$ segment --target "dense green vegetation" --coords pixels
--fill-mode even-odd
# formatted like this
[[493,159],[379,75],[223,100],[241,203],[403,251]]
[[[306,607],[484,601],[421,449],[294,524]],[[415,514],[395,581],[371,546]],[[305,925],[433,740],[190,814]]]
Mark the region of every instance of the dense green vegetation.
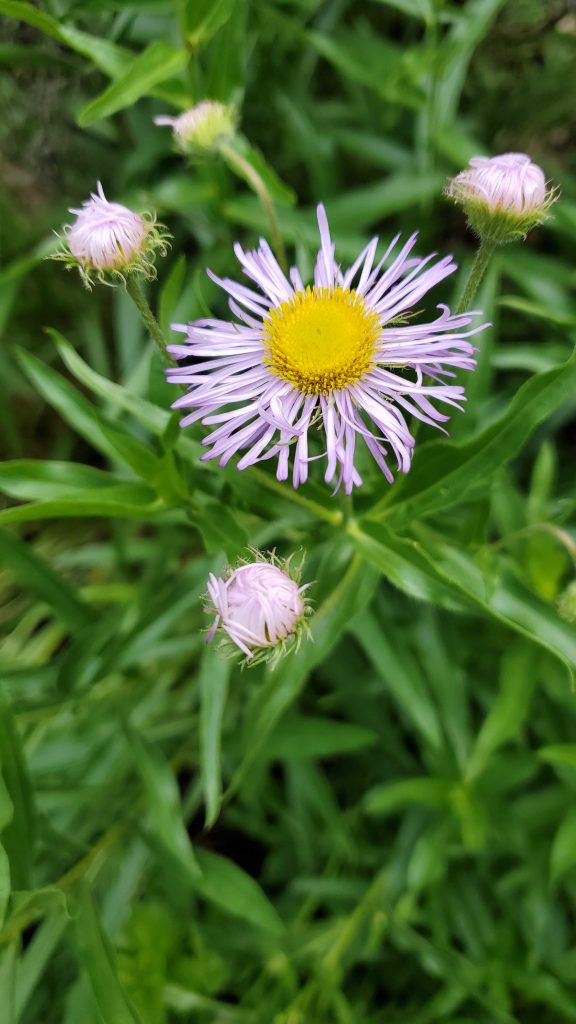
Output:
[[[0,334],[2,458],[0,528],[0,1022],[12,1024],[554,1024],[576,1020],[576,710],[575,477],[570,425],[576,406],[576,152],[573,145],[576,78],[576,16],[572,2],[541,0],[0,0]],[[152,117],[177,112],[206,96],[238,104],[245,143],[269,187],[290,258],[308,275],[317,241],[313,207],[326,203],[341,259],[350,262],[372,234],[420,231],[419,251],[454,252],[466,271],[475,247],[460,211],[442,197],[443,186],[476,153],[527,151],[563,189],[550,224],[497,254],[477,300],[494,327],[482,335],[466,413],[453,417],[448,440],[421,424],[413,470],[391,488],[369,464],[352,515],[316,474],[300,492],[276,481],[270,463],[244,473],[199,461],[201,426],[181,433],[169,407],[175,396],[163,378],[161,360],[122,287],[85,290],[77,273],[44,258],[58,245],[53,235],[101,179],[109,198],[156,212],[175,237],[148,292],[163,326],[226,309],[204,268],[235,276],[234,239],[250,246],[269,228],[257,199],[220,159],[187,165]],[[314,580],[312,638],[273,672],[262,665],[244,673],[204,644],[202,600],[207,575],[242,555],[246,546],[305,552],[305,579]],[[432,300],[456,302],[464,281],[457,275]]]

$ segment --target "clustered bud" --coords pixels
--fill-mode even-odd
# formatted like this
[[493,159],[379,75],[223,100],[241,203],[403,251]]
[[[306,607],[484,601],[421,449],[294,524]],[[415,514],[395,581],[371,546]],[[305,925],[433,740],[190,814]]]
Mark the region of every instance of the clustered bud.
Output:
[[181,152],[190,157],[200,157],[216,152],[220,143],[229,139],[234,135],[237,125],[237,116],[235,108],[216,101],[204,100],[176,117],[162,115],[154,118],[156,125],[168,125],[172,127],[175,144]]
[[97,183],[97,191],[78,209],[69,209],[76,217],[74,222],[64,228],[63,249],[53,257],[78,268],[86,285],[90,288],[94,276],[103,283],[125,282],[125,275],[132,273],[139,273],[150,278],[155,276],[154,261],[157,249],[165,255],[169,236],[152,215],[136,213],[125,206],[106,199],[101,183]]
[[470,161],[470,166],[450,181],[446,190],[446,195],[464,208],[470,228],[481,238],[497,244],[504,244],[525,236],[531,229],[545,221],[550,207],[557,197],[557,190],[548,188],[542,169],[531,161],[528,155],[521,153],[508,153],[495,157],[473,157]]
[[290,565],[290,560],[282,562],[272,553],[268,559],[256,552],[254,561],[243,562],[234,569],[230,569],[221,577],[209,574],[206,612],[215,616],[208,634],[209,643],[219,631],[223,636],[223,646],[231,653],[237,648],[244,654],[246,663],[255,664],[263,660],[278,660],[294,642],[298,647],[305,624],[305,617],[309,610],[304,593],[309,585],[300,586],[300,571]]

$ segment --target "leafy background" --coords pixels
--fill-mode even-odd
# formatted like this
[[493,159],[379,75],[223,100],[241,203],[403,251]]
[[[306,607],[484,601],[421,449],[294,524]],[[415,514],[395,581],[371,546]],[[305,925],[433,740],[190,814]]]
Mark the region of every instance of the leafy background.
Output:
[[[576,157],[573,146],[576,75],[576,8],[558,0],[48,0],[36,4],[0,0],[0,203],[2,258],[0,300],[3,452],[0,523],[0,1003],[2,1024],[358,1024],[552,1024],[576,1020],[576,810],[574,567],[574,450],[569,431],[575,409]],[[163,325],[224,308],[204,269],[233,272],[232,240],[253,243],[267,227],[256,199],[218,160],[186,168],[152,118],[207,96],[239,103],[248,152],[266,176],[290,253],[308,273],[315,243],[314,204],[325,201],[343,261],[372,234],[421,229],[420,250],[456,251],[465,269],[474,250],[461,216],[441,198],[442,183],[475,153],[526,149],[563,189],[551,226],[499,254],[484,284],[480,302],[495,327],[484,335],[466,414],[452,421],[450,442],[422,429],[412,473],[390,489],[370,467],[350,521],[317,477],[299,493],[276,483],[268,465],[242,474],[198,463],[200,431],[178,432],[158,359],[122,289],[83,290],[77,276],[42,258],[54,249],[54,232],[101,178],[109,197],[157,212],[176,238],[150,293]],[[240,672],[203,645],[201,599],[207,573],[239,555],[246,544],[307,552],[305,577],[314,581],[313,640],[274,671]]]

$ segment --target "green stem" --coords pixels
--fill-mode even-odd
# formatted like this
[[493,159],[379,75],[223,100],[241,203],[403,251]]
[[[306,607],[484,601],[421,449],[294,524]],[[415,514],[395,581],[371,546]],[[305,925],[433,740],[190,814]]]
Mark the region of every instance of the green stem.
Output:
[[457,312],[460,313],[464,312],[471,308],[480,285],[486,271],[487,267],[496,247],[496,243],[482,238],[478,249],[459,304]]
[[338,498],[341,510],[342,520],[342,527],[345,531],[348,527],[349,522],[353,520],[354,514],[353,499],[352,495],[345,495],[341,489],[338,493]]
[[126,277],[126,288],[128,293],[136,306],[147,331],[156,344],[165,362],[171,365],[174,365],[173,361],[166,349],[166,342],[160,326],[145,296],[140,279],[133,274]]
[[219,147],[221,153],[227,162],[235,168],[239,175],[247,181],[258,197],[269,223],[272,243],[282,269],[286,272],[288,267],[286,252],[280,231],[272,199],[268,190],[262,178],[250,163],[238,153],[236,149],[228,143],[222,142]]

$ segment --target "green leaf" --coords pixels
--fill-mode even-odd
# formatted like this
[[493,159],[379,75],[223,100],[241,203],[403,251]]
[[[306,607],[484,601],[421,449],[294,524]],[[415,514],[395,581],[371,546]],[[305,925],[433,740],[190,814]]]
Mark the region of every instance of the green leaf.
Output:
[[230,860],[200,847],[197,851],[197,859],[202,873],[194,885],[200,894],[227,912],[239,917],[264,931],[280,936],[284,930],[283,922],[257,882],[249,875]]
[[158,319],[165,338],[170,336],[170,325],[174,315],[174,311],[183,289],[186,275],[186,259],[184,255],[180,255],[171,268],[169,273],[163,284],[159,300],[159,306]]
[[[122,75],[135,59],[134,53],[103,38],[82,31],[69,24],[65,24],[33,5],[22,0],[0,0],[0,13],[21,20],[62,43],[83,56],[111,78],[115,79]],[[157,84],[152,91],[153,95],[179,107],[184,110],[189,104],[188,91],[179,83],[172,82]]]
[[326,758],[352,753],[373,745],[378,738],[376,733],[359,725],[324,718],[293,714],[285,716],[272,732],[261,755],[270,759],[297,760],[305,758]]
[[384,181],[380,180],[363,188],[349,191],[331,199],[327,205],[330,222],[338,246],[338,237],[339,231],[345,232],[351,230],[368,230],[385,217],[396,214],[440,193],[444,183],[443,177],[436,174],[418,175],[407,171],[401,174],[390,175]]
[[443,607],[455,610],[461,610],[472,607],[463,589],[442,576],[431,563],[418,543],[413,540],[399,537],[389,532],[381,525],[366,520],[350,527],[350,533],[358,551],[366,561],[375,566],[396,586],[410,596]]
[[530,484],[530,491],[527,504],[526,515],[529,523],[540,523],[545,521],[547,517],[548,506],[553,494],[555,481],[557,474],[557,455],[555,445],[550,441],[544,441],[537,453],[533,466]]
[[124,728],[138,770],[145,788],[153,833],[183,867],[187,875],[198,876],[198,868],[192,845],[189,838],[183,818],[178,787],[172,771],[162,756],[159,750],[146,743],[140,735],[130,726],[125,723]]
[[[169,411],[161,408],[125,387],[97,373],[79,356],[75,348],[61,335],[56,332],[52,332],[59,353],[70,373],[82,384],[94,394],[118,408],[130,413],[141,423],[156,434],[162,434],[170,422],[172,415]],[[202,447],[190,445],[192,452],[200,454]],[[59,392],[55,392],[54,398],[59,400]],[[57,375],[58,381],[64,379]]]
[[76,633],[93,623],[93,614],[90,608],[80,597],[74,587],[57,574],[30,546],[20,541],[18,537],[0,529],[0,563],[13,574],[20,586],[29,589],[49,605],[71,632]]
[[89,983],[101,1024],[144,1024],[130,1002],[120,983],[112,949],[101,925],[91,893],[87,885],[83,885],[80,890],[78,898],[78,908],[75,920],[75,938],[79,962]]
[[247,532],[238,520],[238,513],[225,505],[216,501],[209,499],[196,506],[191,507],[189,511],[189,517],[201,534],[203,539],[206,552],[214,554],[224,552],[230,561],[234,561],[250,542]]
[[[232,4],[233,9],[225,25],[219,29],[217,38],[206,51],[206,69],[204,73],[205,95],[227,102],[232,101],[241,94],[244,88],[246,72],[246,60],[249,49],[249,38],[247,34],[247,25],[249,10],[246,5],[237,1]],[[190,0],[194,8],[197,0]],[[225,6],[227,0],[221,0]]]
[[364,809],[369,815],[382,816],[394,813],[412,803],[420,804],[434,808],[448,806],[449,798],[454,786],[453,780],[424,777],[406,779],[380,784],[366,793],[363,802]]
[[377,575],[370,571],[359,558],[354,558],[340,581],[316,612],[311,621],[312,641],[304,636],[300,649],[295,653],[290,653],[277,668],[267,673],[266,681],[254,700],[245,728],[245,753],[244,760],[232,781],[232,791],[239,785],[283,714],[297,698],[313,668],[323,660],[352,622],[355,615],[361,614],[373,595],[377,582]]
[[349,153],[356,157],[360,157],[368,163],[378,168],[392,171],[403,170],[409,172],[413,163],[413,157],[411,152],[408,148],[389,138],[376,135],[370,131],[363,131],[356,128],[348,128],[334,127],[333,134],[336,144]]
[[[423,91],[410,67],[410,59],[414,58],[416,51],[404,50],[381,38],[362,25],[359,30],[338,30],[331,35],[314,31],[307,34],[307,40],[318,53],[337,68],[346,84],[356,82],[373,90],[377,96],[389,102],[417,109],[424,100]],[[419,51],[419,72],[421,76],[426,56],[423,51]]]
[[160,459],[144,444],[136,439],[124,429],[108,422],[102,417],[100,421],[100,427],[103,435],[112,445],[116,458],[118,459],[144,480],[150,483],[154,483],[160,471]]
[[519,730],[528,713],[536,678],[537,665],[530,645],[520,642],[505,653],[501,667],[500,691],[479,731],[467,769],[467,777],[471,778],[480,773],[487,767],[492,754],[507,741],[516,738]]
[[106,40],[84,32],[62,23],[34,5],[18,0],[0,0],[0,13],[23,21],[49,36],[53,37],[89,59],[105,73],[113,77],[121,73],[131,52]]
[[82,108],[78,115],[77,121],[80,127],[85,127],[103,118],[107,117],[135,103],[140,97],[150,94],[159,83],[176,74],[185,67],[188,61],[188,55],[185,50],[176,50],[162,41],[155,41],[136,57],[117,79],[95,99]]
[[507,568],[504,562],[485,576],[471,557],[463,551],[437,542],[426,550],[418,542],[393,535],[376,523],[366,521],[350,525],[349,532],[359,552],[374,565],[396,586],[409,595],[443,607],[464,610],[481,610],[535,642],[560,660],[572,678],[576,660],[576,635],[571,627],[559,618],[555,610],[526,589]]
[[[12,883],[14,889],[30,888],[36,831],[35,810],[32,791],[23,749],[10,707],[0,690],[0,777],[5,781],[0,790],[0,799],[4,804],[4,812],[0,803],[0,814],[4,822],[2,840],[5,851],[9,858]],[[1,795],[4,788],[9,797],[13,812],[10,816],[10,806],[6,807],[6,795]]]
[[65,518],[99,517],[110,518],[118,517],[148,520],[154,520],[165,508],[163,502],[155,496],[153,492],[141,485],[126,484],[95,491],[78,491],[73,498],[34,502],[0,511],[0,524],[7,525],[16,523]]
[[499,301],[500,306],[525,314],[531,320],[536,319],[540,319],[546,322],[561,326],[574,327],[576,324],[576,316],[560,311],[540,303],[536,302],[517,296],[502,296]]
[[[134,438],[118,425],[110,421],[96,408],[66,379],[28,352],[17,350],[18,358],[26,374],[43,396],[78,433],[113,462],[121,462],[148,480],[160,485],[163,477],[163,464],[144,444]],[[116,513],[130,515],[130,506],[153,505],[158,495],[141,485],[123,484],[128,490],[125,494],[119,493],[114,504],[128,506],[128,511]],[[110,382],[106,382],[106,388],[112,398],[114,388],[122,389]],[[4,521],[19,521],[11,516],[14,510],[9,510],[9,516],[3,515]],[[95,496],[87,492],[84,497],[87,503],[93,502]],[[162,424],[168,423],[170,415],[166,412]],[[57,338],[57,332],[50,333]]]
[[413,17],[418,18],[428,23],[432,23],[435,16],[435,9],[434,0],[378,0],[380,3],[393,8]]
[[17,1019],[19,1020],[32,996],[37,988],[46,969],[52,961],[53,955],[68,924],[69,918],[61,907],[57,907],[50,914],[34,934],[19,962],[16,984],[15,1002]]
[[15,992],[17,968],[17,960],[18,946],[16,942],[0,948],[0,1006],[2,1010],[2,1024],[17,1024],[15,1013]]
[[67,919],[71,917],[68,906],[67,898],[63,890],[55,886],[48,886],[29,890],[13,890],[11,904],[11,914],[6,923],[2,939],[22,933],[25,929],[39,918],[45,915],[55,913],[63,914]]
[[31,500],[49,500],[72,497],[75,491],[83,492],[87,490],[94,492],[101,488],[105,490],[109,488],[126,486],[126,481],[105,471],[79,463],[23,459],[0,463],[0,491],[12,497]]
[[0,929],[4,922],[7,908],[11,892],[10,871],[10,865],[8,856],[1,842],[0,843]]
[[411,470],[405,480],[396,484],[368,513],[370,519],[385,519],[391,526],[398,527],[457,504],[468,497],[482,493],[498,468],[511,460],[520,450],[534,429],[573,395],[576,388],[576,350],[568,362],[550,371],[536,375],[519,389],[506,412],[496,421],[475,437],[465,443],[433,442],[422,445],[416,452]]
[[203,655],[199,678],[201,705],[200,746],[200,756],[202,772],[202,781],[206,806],[206,828],[212,827],[219,815],[222,797],[221,742],[222,721],[226,702],[231,665],[216,649],[207,649]]
[[32,354],[22,350],[16,350],[17,357],[26,375],[47,402],[90,444],[112,460],[116,457],[116,452],[113,444],[101,428],[99,413],[83,395],[67,380]]
[[150,815],[155,834],[160,841],[175,857],[184,870],[188,882],[194,891],[223,909],[268,931],[281,932],[283,926],[278,916],[255,880],[233,863],[225,858],[201,849],[193,850],[183,821],[177,785],[171,770],[159,753],[150,746],[130,727],[125,727],[127,736],[147,793]]
[[576,744],[552,744],[538,749],[538,757],[542,760],[548,763],[576,768]]
[[210,38],[224,26],[233,13],[237,0],[186,0],[184,11],[184,20],[187,43],[194,48],[206,43]]
[[552,882],[557,883],[572,869],[576,866],[576,809],[571,808],[566,814],[557,831],[553,841],[550,860],[550,873]]
[[5,782],[0,770],[0,833],[9,824],[12,819],[14,811],[13,804]]
[[31,3],[21,2],[21,0],[0,0],[0,12],[5,15],[11,17],[24,21],[35,28],[49,35],[59,36],[60,27],[58,21],[42,11]]
[[284,184],[273,169],[267,162],[262,153],[253,147],[244,136],[238,133],[221,148],[221,154],[232,172],[253,187],[252,179],[230,155],[230,151],[236,152],[256,173],[262,180],[271,198],[276,202],[290,206],[294,206],[296,199],[295,194],[291,188]]
[[370,660],[374,669],[383,681],[406,718],[410,722],[417,728],[424,741],[434,749],[442,749],[442,732],[434,702],[423,680],[422,675],[413,659],[399,651],[393,635],[388,635],[382,628],[375,614],[369,609],[363,616],[356,619],[353,630],[354,635]]
[[469,63],[476,48],[488,33],[491,23],[507,0],[472,0],[455,16],[453,27],[446,37],[440,52],[437,56],[446,70],[438,82],[435,100],[435,114],[441,124],[452,124],[455,120],[459,102],[465,82]]

